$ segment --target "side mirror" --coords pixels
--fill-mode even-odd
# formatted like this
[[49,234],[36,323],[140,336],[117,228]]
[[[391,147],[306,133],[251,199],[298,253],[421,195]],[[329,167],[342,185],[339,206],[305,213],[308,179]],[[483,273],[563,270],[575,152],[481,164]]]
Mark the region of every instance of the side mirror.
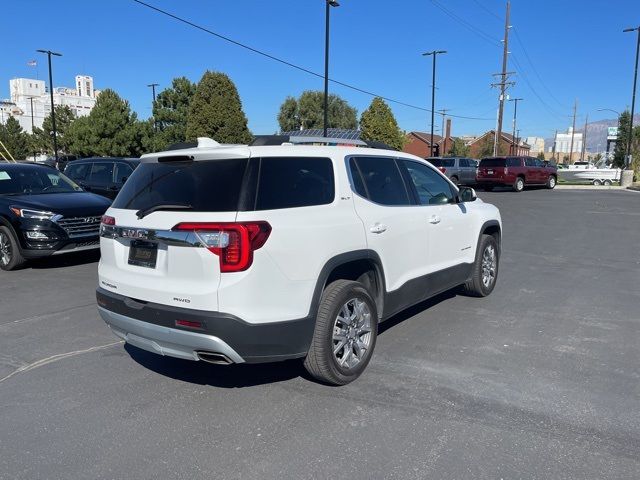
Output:
[[462,186],[464,187],[460,187],[458,196],[459,196],[460,201],[464,203],[468,202],[472,202],[476,200],[477,198],[476,191],[472,188]]

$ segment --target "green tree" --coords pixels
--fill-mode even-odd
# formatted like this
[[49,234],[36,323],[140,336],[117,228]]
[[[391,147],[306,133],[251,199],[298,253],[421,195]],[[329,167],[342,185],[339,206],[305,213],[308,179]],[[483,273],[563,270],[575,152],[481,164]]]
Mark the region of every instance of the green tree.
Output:
[[126,156],[137,157],[144,152],[144,122],[139,122],[135,113],[131,111],[129,103],[118,96],[115,91],[108,89],[101,92],[89,116],[79,118],[70,124],[67,134],[70,152],[83,156]]
[[[77,118],[71,108],[65,105],[55,106],[56,126],[56,139],[59,153],[69,153],[69,146],[66,134],[72,122]],[[51,114],[44,118],[42,128],[34,128],[31,137],[31,142],[32,148],[35,152],[48,155],[54,155],[54,149],[52,132],[53,130]]]
[[478,155],[479,158],[488,157],[493,156],[493,142],[494,144],[493,136],[487,135],[482,142]]
[[251,142],[252,136],[247,125],[248,121],[242,109],[241,101],[237,90],[233,82],[225,73],[207,71],[200,80],[191,101],[187,118],[186,138],[190,140],[200,137],[210,137],[221,143],[236,143],[245,144]]
[[361,138],[364,140],[370,140],[384,143],[398,150],[403,148],[405,140],[405,136],[398,126],[397,122],[391,110],[382,98],[376,97],[372,101],[369,107],[362,114],[360,120]]
[[[324,127],[324,93],[320,91],[304,91],[297,100],[292,97],[287,97],[281,106],[278,119],[282,131],[287,131],[297,129],[302,125],[304,129],[318,129]],[[328,120],[329,128],[352,129],[357,129],[357,110],[349,105],[345,100],[334,94],[329,94],[328,99]]]
[[458,157],[465,157],[469,156],[470,152],[470,148],[463,140],[459,138],[455,138],[452,145],[447,153],[449,156]]
[[545,155],[543,151],[540,151],[537,155],[536,159],[543,160],[544,162],[545,158]]
[[[30,143],[28,134],[23,130],[19,123],[14,117],[9,116],[5,124],[0,124],[0,140],[5,147],[0,146],[0,151],[5,158],[9,159],[22,160],[27,158],[31,152],[29,148]],[[10,155],[7,155],[7,149]]]
[[196,90],[196,85],[185,77],[180,77],[172,79],[172,86],[159,93],[153,107],[153,111],[152,128],[155,120],[155,126],[151,132],[153,139],[150,149],[157,150],[163,150],[172,144],[186,141],[186,128],[190,102]]
[[617,168],[623,168],[626,164],[626,155],[627,145],[630,133],[631,120],[630,116],[630,112],[625,110],[619,117],[618,122],[618,133],[614,149],[613,165]]

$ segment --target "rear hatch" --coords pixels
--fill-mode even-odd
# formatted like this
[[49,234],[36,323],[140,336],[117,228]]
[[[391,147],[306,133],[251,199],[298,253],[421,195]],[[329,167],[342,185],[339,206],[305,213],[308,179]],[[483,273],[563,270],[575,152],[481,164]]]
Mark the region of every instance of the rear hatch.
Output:
[[203,310],[217,310],[221,269],[232,268],[243,260],[240,246],[252,233],[232,226],[230,232],[228,223],[236,220],[249,160],[245,158],[194,160],[184,161],[175,160],[143,162],[130,177],[103,219],[101,241],[101,259],[99,269],[99,287],[139,301]]
[[507,173],[506,168],[506,158],[486,158],[481,160],[477,172],[477,179],[499,179],[503,177]]

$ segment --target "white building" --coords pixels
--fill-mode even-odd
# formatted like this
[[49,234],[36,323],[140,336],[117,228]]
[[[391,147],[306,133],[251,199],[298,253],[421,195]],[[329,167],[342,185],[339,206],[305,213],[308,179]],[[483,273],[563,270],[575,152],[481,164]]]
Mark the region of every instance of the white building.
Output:
[[[571,146],[571,142],[573,129],[569,127],[566,133],[558,133],[555,138],[556,144],[556,153],[570,153]],[[573,152],[582,152],[583,135],[582,133],[573,133]]]
[[[42,128],[45,117],[49,116],[51,111],[51,104],[50,95],[43,80],[23,78],[10,79],[10,99],[0,101],[0,122],[4,124],[10,115],[16,118],[24,130],[31,133],[33,127]],[[54,87],[53,92],[54,106],[67,105],[77,117],[88,115],[94,106],[99,92],[94,89],[93,78],[85,75],[76,75],[75,88],[61,87]]]
[[538,137],[526,137],[526,143],[531,147],[530,151],[530,155],[535,156],[541,152],[544,152],[545,148],[545,143],[544,138]]

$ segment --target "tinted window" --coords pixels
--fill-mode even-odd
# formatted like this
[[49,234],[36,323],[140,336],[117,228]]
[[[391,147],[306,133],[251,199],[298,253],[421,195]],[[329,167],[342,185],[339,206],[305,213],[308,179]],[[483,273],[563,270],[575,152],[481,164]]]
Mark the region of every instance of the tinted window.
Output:
[[190,205],[194,211],[224,212],[237,210],[242,182],[248,159],[231,159],[205,161],[183,162],[143,163],[134,171],[113,203],[113,208],[132,209],[138,210],[161,204],[169,204]]
[[518,158],[508,158],[507,161],[507,166],[510,167],[520,167],[521,165],[521,160]]
[[459,167],[468,167],[470,166],[468,160],[464,158],[458,160],[459,164]]
[[480,167],[504,167],[506,163],[506,159],[504,158],[485,158],[480,161]]
[[455,163],[455,159],[451,158],[431,158],[427,160],[435,166],[440,167],[454,167]]
[[0,166],[0,195],[13,194],[41,194],[66,193],[80,191],[83,189],[77,185],[71,180],[56,170],[47,167],[35,168],[30,167],[16,168],[8,168],[4,169]]
[[358,193],[376,203],[383,205],[410,205],[411,202],[401,174],[394,159],[382,157],[357,157],[350,160],[352,176],[361,175],[362,180],[365,191]]
[[525,158],[525,166],[530,167],[537,167],[536,160],[532,158]]
[[115,165],[115,173],[114,177],[116,183],[121,184],[133,173],[133,168],[127,164],[118,161]]
[[71,164],[65,168],[65,175],[75,180],[81,180],[85,178],[89,170],[90,170],[91,164],[86,163],[82,164]]
[[334,178],[332,162],[327,158],[267,157],[261,160],[259,180],[256,203],[256,210],[265,210],[300,207],[328,204],[334,201]]
[[114,165],[113,162],[101,162],[99,163],[94,163],[91,169],[91,172],[88,181],[98,184],[108,184],[113,183],[113,169]]
[[454,197],[449,183],[437,173],[427,166],[414,161],[400,160],[407,170],[415,188],[421,205],[434,205],[451,203]]

